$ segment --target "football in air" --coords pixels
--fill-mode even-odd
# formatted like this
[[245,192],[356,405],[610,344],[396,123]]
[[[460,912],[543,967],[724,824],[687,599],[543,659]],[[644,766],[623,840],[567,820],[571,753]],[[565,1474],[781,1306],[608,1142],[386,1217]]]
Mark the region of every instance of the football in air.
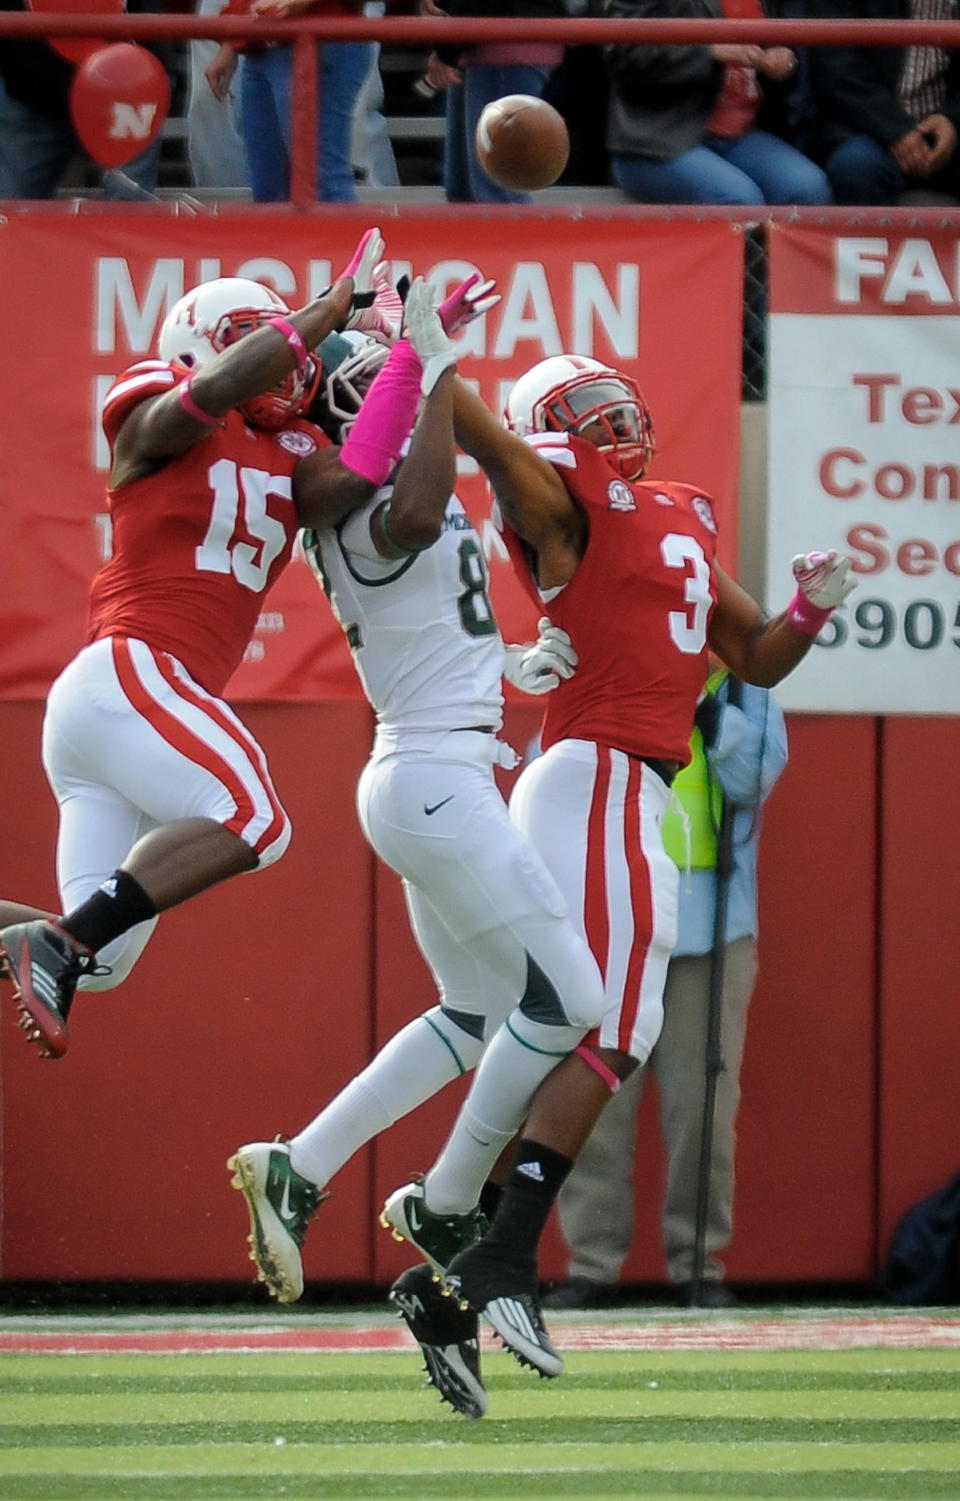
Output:
[[536,96],[518,94],[503,97],[488,104],[481,114],[476,128],[475,147],[479,161],[486,175],[498,186],[509,191],[530,192],[551,186],[559,179],[568,161],[570,148],[568,131],[563,118],[553,106]]

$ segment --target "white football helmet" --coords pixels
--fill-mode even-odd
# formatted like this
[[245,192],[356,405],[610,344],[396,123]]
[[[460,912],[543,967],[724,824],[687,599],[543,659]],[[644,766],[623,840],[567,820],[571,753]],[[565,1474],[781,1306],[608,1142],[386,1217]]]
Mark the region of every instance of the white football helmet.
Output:
[[[504,415],[506,425],[520,436],[558,430],[589,438],[604,453],[623,478],[634,481],[643,477],[656,451],[652,421],[647,404],[635,381],[613,367],[586,356],[563,355],[547,358],[531,368],[513,385]],[[596,426],[596,433],[589,436],[586,430]]]
[[330,334],[318,347],[317,352],[321,363],[320,420],[325,432],[336,443],[343,443],[355,421],[365,395],[374,378],[390,356],[390,348],[375,338],[357,331]]
[[[195,370],[272,318],[289,315],[291,310],[278,294],[264,284],[243,278],[220,278],[195,286],[174,304],[160,328],[157,351],[160,359]],[[319,380],[319,369],[312,359],[303,372],[294,370],[278,387],[245,403],[240,409],[253,426],[274,431],[307,410]]]

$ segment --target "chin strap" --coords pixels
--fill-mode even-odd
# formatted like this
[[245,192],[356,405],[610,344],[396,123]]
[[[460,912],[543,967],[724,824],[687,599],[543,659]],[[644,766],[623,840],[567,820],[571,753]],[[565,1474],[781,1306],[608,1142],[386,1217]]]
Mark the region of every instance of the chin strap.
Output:
[[378,487],[386,482],[402,455],[403,448],[416,420],[420,391],[422,368],[420,358],[407,339],[400,339],[393,348],[386,363],[378,374],[365,398],[340,454],[343,464]]

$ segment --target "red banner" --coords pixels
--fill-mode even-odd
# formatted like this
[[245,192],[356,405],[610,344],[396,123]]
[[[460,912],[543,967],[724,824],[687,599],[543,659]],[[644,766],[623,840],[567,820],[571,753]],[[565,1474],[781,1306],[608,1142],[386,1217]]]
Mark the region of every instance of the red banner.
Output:
[[[346,262],[366,221],[351,213],[320,219],[268,214],[188,218],[121,211],[88,216],[16,214],[0,222],[0,275],[5,288],[6,360],[0,370],[0,398],[5,416],[0,469],[0,517],[5,554],[0,591],[0,698],[38,698],[84,639],[87,585],[110,545],[105,499],[107,454],[97,418],[103,394],[123,367],[152,351],[161,321],[172,302],[192,285],[220,274],[269,280],[294,308],[324,288]],[[715,497],[721,524],[721,558],[735,569],[743,240],[725,222],[653,224],[624,217],[454,217],[442,211],[386,221],[387,250],[395,276],[411,271],[449,287],[475,268],[496,279],[504,300],[485,320],[464,332],[460,371],[498,412],[513,379],[547,355],[574,351],[610,361],[637,376],[652,409],[659,447],[652,474],[695,483]],[[229,686],[233,700],[318,700],[359,695],[347,649],[315,582],[302,561],[295,561],[271,593],[245,661]],[[529,638],[533,620],[491,531],[486,483],[465,461],[458,489],[483,534],[491,566],[493,599],[507,639]]]

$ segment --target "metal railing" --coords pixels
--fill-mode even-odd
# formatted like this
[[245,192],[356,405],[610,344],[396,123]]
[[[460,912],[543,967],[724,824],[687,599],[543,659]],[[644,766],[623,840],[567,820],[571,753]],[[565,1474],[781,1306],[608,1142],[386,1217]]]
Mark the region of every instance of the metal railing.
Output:
[[960,46],[960,22],[918,21],[712,20],[647,19],[634,21],[606,19],[442,19],[423,17],[304,17],[288,21],[216,16],[67,14],[0,12],[0,38],[18,39],[103,36],[104,41],[190,40],[194,39],[279,41],[292,44],[293,80],[291,168],[291,203],[299,209],[316,205],[315,160],[315,125],[319,87],[316,47],[326,41],[377,41],[386,45],[428,47],[443,43],[551,41],[567,45],[741,42],[799,46],[836,45],[871,46],[933,45],[948,48]]

